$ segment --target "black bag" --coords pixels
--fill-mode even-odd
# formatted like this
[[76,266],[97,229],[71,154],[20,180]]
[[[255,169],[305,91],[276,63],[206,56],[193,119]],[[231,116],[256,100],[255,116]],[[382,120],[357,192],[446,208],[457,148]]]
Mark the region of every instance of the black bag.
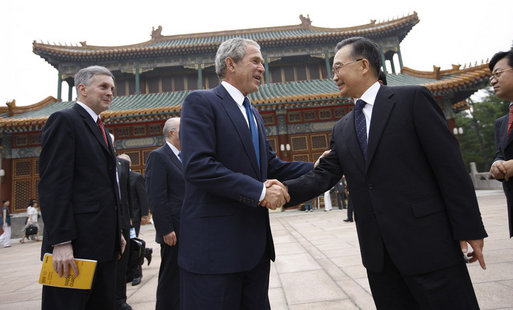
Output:
[[27,227],[26,226],[25,232],[25,236],[36,235],[38,231],[38,228],[36,226],[31,225]]
[[130,242],[130,248],[128,266],[128,270],[131,270],[143,264],[145,251],[145,241],[141,239],[137,238],[131,238],[129,242]]

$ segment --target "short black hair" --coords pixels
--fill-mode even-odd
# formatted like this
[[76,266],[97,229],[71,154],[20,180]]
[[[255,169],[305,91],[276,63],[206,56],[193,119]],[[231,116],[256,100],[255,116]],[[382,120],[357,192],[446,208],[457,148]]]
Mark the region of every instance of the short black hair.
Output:
[[352,49],[351,56],[355,58],[364,58],[369,61],[370,65],[374,72],[376,77],[378,77],[381,66],[381,62],[380,53],[378,45],[374,42],[366,38],[360,37],[350,37],[352,38],[345,39],[339,42],[336,46],[336,51],[338,51],[343,47],[347,45],[351,45]]
[[380,71],[378,75],[378,80],[381,80],[383,85],[387,85],[387,81],[386,74],[382,71]]
[[493,71],[493,69],[498,61],[499,61],[506,57],[508,58],[508,65],[511,67],[513,67],[513,50],[509,50],[511,51],[500,52],[496,53],[492,58],[489,63],[490,72],[491,71]]

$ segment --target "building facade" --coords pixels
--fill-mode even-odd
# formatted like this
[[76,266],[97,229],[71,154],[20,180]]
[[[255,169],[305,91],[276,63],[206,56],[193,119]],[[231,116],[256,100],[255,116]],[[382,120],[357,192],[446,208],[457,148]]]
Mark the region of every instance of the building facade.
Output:
[[[266,72],[259,91],[248,96],[263,117],[269,142],[281,159],[313,161],[327,148],[333,124],[354,107],[350,98],[342,98],[332,78],[331,68],[337,42],[349,37],[362,35],[378,43],[389,85],[424,85],[431,90],[444,112],[451,130],[454,126],[454,114],[467,108],[466,99],[473,93],[486,85],[490,74],[487,64],[464,67],[455,64],[449,71],[435,67],[429,72],[414,70],[403,66],[400,43],[419,21],[417,12],[401,18],[382,22],[371,20],[368,24],[345,28],[325,28],[313,26],[309,17],[300,16],[300,24],[296,25],[167,36],[162,35],[162,26],[152,30],[150,40],[142,43],[124,46],[93,46],[84,41],[75,46],[33,43],[33,51],[58,70],[58,95],[29,106],[17,107],[15,101],[8,102],[6,107],[0,108],[1,168],[3,172],[1,195],[11,199],[13,212],[23,212],[31,198],[37,198],[38,168],[41,130],[50,113],[73,106],[73,76],[79,69],[95,64],[107,67],[115,76],[117,89],[110,110],[101,114],[106,128],[115,135],[117,153],[126,153],[131,157],[134,170],[144,173],[144,166],[148,153],[163,143],[162,126],[165,120],[173,116],[179,116],[183,100],[190,91],[215,87],[219,82],[214,70],[214,57],[219,44],[229,38],[243,37],[255,40],[260,44]],[[61,99],[62,86],[68,86],[68,100]]]

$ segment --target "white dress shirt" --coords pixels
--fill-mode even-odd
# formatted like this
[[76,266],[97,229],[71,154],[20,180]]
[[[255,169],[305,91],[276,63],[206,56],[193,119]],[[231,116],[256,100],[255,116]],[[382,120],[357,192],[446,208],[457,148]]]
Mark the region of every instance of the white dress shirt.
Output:
[[369,136],[371,120],[372,112],[376,97],[380,87],[380,83],[377,81],[367,89],[363,94],[361,98],[355,98],[354,101],[355,105],[358,99],[360,99],[368,103],[364,106],[363,111],[366,121],[367,141],[369,140]]
[[[245,96],[235,87],[229,83],[225,81],[220,82],[222,85],[230,95],[232,98],[237,104],[249,128],[249,124],[247,116],[245,107],[244,107],[243,103]],[[263,200],[265,198],[266,192],[266,188],[264,183],[263,185],[263,189],[260,196],[259,201],[259,202]],[[255,116],[253,114],[255,125],[258,127]]]

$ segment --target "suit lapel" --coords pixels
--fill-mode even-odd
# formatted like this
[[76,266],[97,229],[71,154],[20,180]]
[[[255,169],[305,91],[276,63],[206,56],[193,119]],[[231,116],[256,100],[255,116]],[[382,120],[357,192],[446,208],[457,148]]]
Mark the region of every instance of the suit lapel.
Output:
[[114,153],[112,147],[112,143],[110,137],[110,136],[106,131],[106,134],[109,145],[107,148],[107,146],[98,126],[93,120],[87,111],[79,105],[75,103],[74,109],[79,113],[82,118],[84,122],[103,149],[111,155],[115,154]]
[[500,129],[502,133],[504,133],[503,138],[502,136],[503,142],[502,140],[503,149],[510,147],[510,146],[513,141],[513,134],[512,134],[508,137],[509,116],[509,114],[507,114],[502,123]]
[[[218,85],[214,90],[221,101],[221,104],[224,109],[235,127],[244,149],[246,153],[250,160],[252,167],[259,177],[261,174],[258,168],[257,159],[255,151],[252,143],[252,139],[250,131],[245,119],[242,114],[237,104],[222,85]],[[261,132],[261,127],[259,123],[259,132]],[[261,147],[263,142],[259,141]],[[259,138],[261,141],[261,133]]]
[[166,142],[163,146],[165,153],[167,153],[171,161],[179,170],[182,174],[183,165],[168,145]]
[[373,157],[375,153],[383,132],[392,111],[395,105],[395,101],[392,99],[393,93],[389,88],[385,86],[381,86],[378,92],[375,100],[371,119],[367,152],[367,158],[365,172],[367,170]]

